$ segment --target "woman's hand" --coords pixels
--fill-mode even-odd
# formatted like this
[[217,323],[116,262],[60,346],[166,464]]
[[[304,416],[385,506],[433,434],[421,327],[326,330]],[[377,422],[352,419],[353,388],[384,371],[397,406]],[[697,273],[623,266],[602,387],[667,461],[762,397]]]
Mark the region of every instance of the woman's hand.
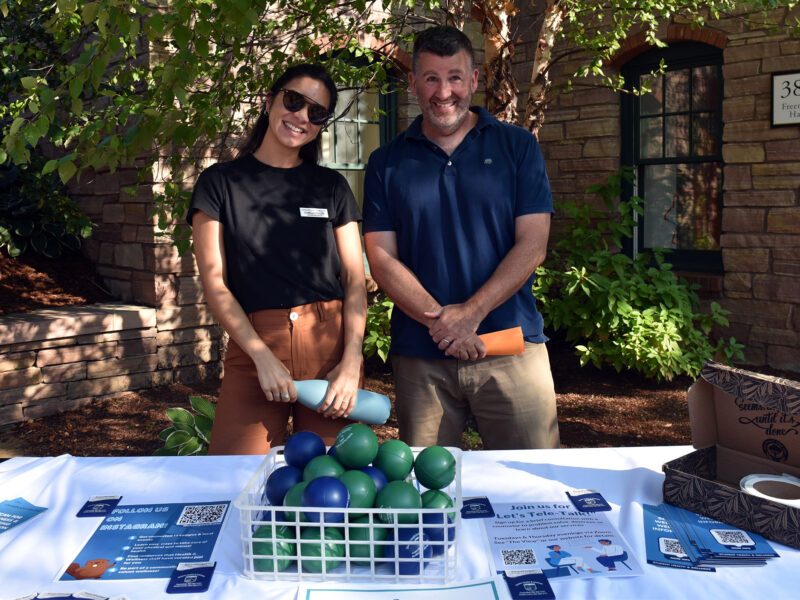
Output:
[[361,358],[357,359],[344,359],[333,369],[329,372],[325,378],[329,383],[327,394],[325,399],[317,410],[327,418],[348,417],[355,407],[361,368]]
[[265,347],[266,351],[253,358],[256,367],[260,385],[268,401],[285,402],[295,402],[297,398],[297,394],[289,371],[281,361],[279,360]]

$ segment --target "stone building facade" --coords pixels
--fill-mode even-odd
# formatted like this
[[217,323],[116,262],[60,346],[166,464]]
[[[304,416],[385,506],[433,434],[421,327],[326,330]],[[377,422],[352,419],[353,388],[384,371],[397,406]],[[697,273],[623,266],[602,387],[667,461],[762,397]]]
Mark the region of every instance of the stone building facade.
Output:
[[[721,127],[718,151],[721,156],[720,224],[717,265],[695,270],[690,262],[681,266],[681,274],[700,285],[702,297],[716,300],[730,312],[730,327],[724,333],[744,344],[745,365],[756,369],[763,366],[800,372],[800,126],[771,126],[772,74],[791,72],[800,75],[800,40],[766,30],[750,30],[741,18],[733,16],[695,28],[679,22],[662,23],[659,36],[671,49],[688,48],[693,52],[707,48],[721,56]],[[584,191],[616,171],[624,161],[633,116],[625,112],[623,95],[601,87],[575,87],[573,92],[552,94],[539,136],[556,200],[597,202]],[[611,66],[623,72],[633,61],[652,50],[641,35],[631,35]],[[527,40],[516,46],[516,73],[524,98],[536,41]],[[580,59],[554,67],[554,90],[564,87],[564,74],[574,72]]]

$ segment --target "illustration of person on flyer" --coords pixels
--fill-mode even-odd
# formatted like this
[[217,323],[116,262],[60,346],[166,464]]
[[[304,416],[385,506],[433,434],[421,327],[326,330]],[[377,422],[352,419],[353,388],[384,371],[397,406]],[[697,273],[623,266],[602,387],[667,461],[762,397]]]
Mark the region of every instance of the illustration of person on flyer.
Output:
[[[584,571],[584,559],[579,556],[575,556],[563,549],[559,544],[546,546],[550,551],[548,554],[549,557],[548,562],[553,566],[574,566],[577,570]],[[594,572],[594,569],[588,568],[588,572]]]
[[625,561],[625,551],[619,545],[613,544],[611,540],[607,539],[599,539],[599,547],[585,546],[600,555],[595,559],[610,571],[616,571],[616,562]]

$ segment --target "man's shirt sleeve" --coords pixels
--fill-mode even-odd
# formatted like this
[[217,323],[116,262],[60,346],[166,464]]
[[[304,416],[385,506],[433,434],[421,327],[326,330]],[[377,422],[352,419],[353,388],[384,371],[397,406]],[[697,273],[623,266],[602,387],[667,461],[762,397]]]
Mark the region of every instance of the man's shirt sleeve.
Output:
[[370,157],[365,174],[364,187],[363,222],[361,230],[365,233],[380,231],[395,231],[396,227],[393,222],[385,182],[387,176],[383,154],[379,148]]
[[515,216],[538,213],[553,212],[553,200],[542,153],[538,143],[533,135],[528,133],[520,153],[520,161],[517,167],[517,196],[515,210]]

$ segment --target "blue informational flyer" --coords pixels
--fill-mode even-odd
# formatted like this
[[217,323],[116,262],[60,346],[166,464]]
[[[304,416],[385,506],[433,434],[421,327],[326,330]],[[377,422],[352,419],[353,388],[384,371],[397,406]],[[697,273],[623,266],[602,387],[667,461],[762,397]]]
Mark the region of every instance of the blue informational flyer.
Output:
[[663,516],[669,521],[670,525],[692,562],[697,565],[740,566],[763,566],[767,559],[779,556],[766,540],[761,536],[669,504],[660,505]]
[[645,541],[646,549],[646,559],[649,564],[668,567],[715,572],[713,567],[695,565],[672,529],[669,520],[664,516],[660,507],[647,504],[643,504]]
[[229,501],[118,506],[103,521],[84,547],[59,579],[66,581],[86,579],[126,579],[169,578],[179,563],[209,561],[229,506]]
[[48,509],[36,506],[19,497],[15,499],[0,502],[0,533],[4,532],[21,523],[39,514]]

